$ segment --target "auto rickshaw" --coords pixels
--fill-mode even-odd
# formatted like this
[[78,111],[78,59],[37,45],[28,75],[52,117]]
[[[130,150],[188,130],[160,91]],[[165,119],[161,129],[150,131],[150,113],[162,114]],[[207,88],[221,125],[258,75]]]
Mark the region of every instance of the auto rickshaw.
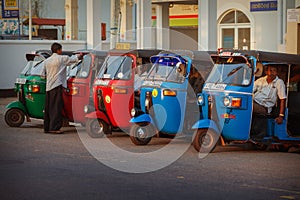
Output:
[[241,52],[224,52],[211,56],[215,64],[213,69],[205,83],[202,93],[198,94],[198,104],[202,110],[202,118],[194,124],[195,134],[194,133],[193,145],[196,150],[202,153],[207,153],[212,152],[219,140],[222,145],[232,142],[240,142],[244,143],[249,142],[260,148],[265,148],[271,145],[283,146],[284,145],[299,145],[300,141],[300,137],[292,137],[287,128],[287,123],[289,119],[289,109],[287,106],[285,117],[282,124],[277,124],[274,119],[278,116],[267,115],[267,124],[266,122],[267,131],[266,135],[261,138],[252,137],[251,133],[251,129],[253,102],[253,89],[258,62],[263,65],[266,64],[274,64],[280,67],[280,78],[284,80],[287,86],[287,95],[289,92],[289,82],[291,70],[295,64],[300,65],[300,57],[295,55],[257,51]]
[[68,71],[67,78],[67,87],[63,93],[64,105],[63,114],[65,118],[72,122],[80,123],[85,126],[86,121],[84,109],[84,106],[88,104],[92,104],[92,85],[96,76],[98,73],[107,55],[107,51],[79,51],[74,53],[80,53],[84,54],[83,60],[76,65],[70,66],[70,70]]
[[[7,109],[5,113],[5,120],[8,125],[12,127],[18,127],[22,125],[25,120],[25,116],[28,122],[30,122],[30,118],[43,119],[44,117],[44,108],[46,92],[46,76],[44,70],[44,59],[50,56],[49,51],[40,50],[33,54],[25,54],[28,61],[26,66],[21,73],[20,77],[16,79],[15,87],[16,93],[17,91],[18,100],[10,103],[6,106]],[[70,94],[67,92],[65,92],[64,105],[72,105],[71,101],[76,100],[76,98],[66,98]],[[66,109],[63,115],[67,118],[69,118],[74,121],[72,110]],[[81,60],[80,62],[68,67],[69,69],[73,68],[72,72],[73,72],[79,69],[79,64],[81,67]],[[64,51],[62,55],[72,55],[74,52]],[[68,81],[68,85],[72,85],[72,80],[74,79],[73,77]],[[84,114],[82,114],[82,121],[84,118]],[[83,105],[80,109],[83,110]]]
[[196,101],[196,93],[202,92],[201,91],[205,76],[206,77],[212,66],[212,62],[207,52],[163,52],[150,58],[153,65],[146,78],[141,88],[140,98],[141,108],[136,108],[131,111],[132,118],[130,121],[132,124],[130,131],[130,138],[133,143],[137,145],[145,145],[149,143],[154,135],[164,135],[175,136],[183,132],[189,132],[193,123],[196,122],[200,115],[200,110],[196,107],[194,105]]
[[130,111],[138,101],[134,99],[139,90],[135,88],[135,83],[137,76],[137,66],[141,65],[146,68],[149,61],[150,56],[157,54],[159,50],[132,50],[128,51],[120,50],[111,50],[94,82],[93,89],[93,99],[94,105],[87,105],[85,109],[87,121],[86,126],[87,133],[94,138],[102,137],[106,134],[111,134],[112,130],[127,129],[130,127],[129,119],[130,121]]
[[5,121],[9,126],[14,127],[18,127],[22,125],[26,117],[27,121],[30,121],[30,117],[35,118],[42,119],[43,115],[45,96],[45,91],[46,85],[45,74],[43,74],[43,67],[45,58],[50,55],[44,52],[39,52],[32,54],[25,54],[28,62],[24,69],[22,71],[20,75],[16,80],[15,85],[15,92],[16,90],[18,100],[10,103],[6,106],[7,109],[5,113]]

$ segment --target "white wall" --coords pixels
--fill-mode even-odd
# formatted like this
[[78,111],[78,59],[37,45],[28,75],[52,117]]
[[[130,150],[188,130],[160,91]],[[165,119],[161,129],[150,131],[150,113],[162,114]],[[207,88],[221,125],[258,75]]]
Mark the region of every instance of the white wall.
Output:
[[[31,40],[33,41],[23,40],[19,41],[15,40],[1,40],[0,43],[0,71],[1,69],[0,76],[0,89],[14,89],[14,83],[16,79],[26,64],[25,54],[35,50],[48,49],[50,50],[50,46],[55,41],[47,40]],[[67,51],[71,51],[81,49],[86,49],[86,42],[82,41],[57,41],[62,44],[63,50]]]
[[251,45],[252,49],[262,50],[269,51],[277,51],[279,46],[278,41],[278,27],[280,22],[278,22],[278,11],[268,11],[250,12],[250,0],[246,1],[247,0],[234,0],[230,1],[224,0],[218,0],[217,11],[218,16],[216,17],[218,18],[227,10],[233,8],[240,10],[245,13],[251,22],[252,28],[252,35],[251,37],[252,43]]
[[256,12],[254,13],[255,23],[256,23],[254,28],[255,28],[254,42],[255,42],[256,49],[260,50],[271,51],[277,51],[278,45],[278,31],[277,33],[278,27],[278,23],[277,12],[271,11],[273,12]]

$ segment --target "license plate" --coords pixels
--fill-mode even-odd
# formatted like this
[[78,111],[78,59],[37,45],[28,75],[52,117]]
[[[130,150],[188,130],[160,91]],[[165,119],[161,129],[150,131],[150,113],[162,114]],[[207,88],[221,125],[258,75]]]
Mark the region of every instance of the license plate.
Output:
[[26,79],[24,78],[17,78],[15,83],[18,84],[25,84],[26,83]]

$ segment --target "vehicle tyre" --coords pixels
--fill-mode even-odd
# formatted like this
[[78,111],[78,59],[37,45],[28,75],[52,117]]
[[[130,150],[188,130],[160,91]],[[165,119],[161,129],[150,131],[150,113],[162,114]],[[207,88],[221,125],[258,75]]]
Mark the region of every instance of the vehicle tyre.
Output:
[[108,129],[108,124],[102,120],[98,119],[88,119],[86,123],[86,129],[89,136],[93,138],[99,138],[103,137]]
[[195,149],[199,152],[204,153],[209,153],[211,152],[215,149],[217,142],[218,144],[219,136],[216,132],[211,129],[199,129],[195,131],[195,136],[193,140],[193,145]]
[[25,119],[25,115],[23,111],[17,108],[10,108],[12,109],[8,109],[5,113],[5,122],[11,127],[19,127],[23,124]]
[[155,130],[152,124],[133,124],[130,130],[130,138],[132,142],[136,145],[146,145],[151,141],[152,137],[155,133]]

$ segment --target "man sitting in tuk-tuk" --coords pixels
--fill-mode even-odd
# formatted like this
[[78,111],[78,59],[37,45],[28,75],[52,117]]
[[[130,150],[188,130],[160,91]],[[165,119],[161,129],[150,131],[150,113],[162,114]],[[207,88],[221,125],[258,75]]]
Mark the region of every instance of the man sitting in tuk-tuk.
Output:
[[[253,117],[251,130],[251,134],[256,137],[263,137],[266,135],[267,125],[267,117],[269,116],[275,118],[276,123],[279,124],[283,123],[283,121],[285,114],[285,104],[287,96],[286,95],[286,90],[285,85],[283,80],[278,77],[278,70],[276,65],[267,65],[266,76],[260,78],[256,80],[254,84],[254,88]],[[275,105],[278,102],[277,97],[279,98],[279,105]]]

